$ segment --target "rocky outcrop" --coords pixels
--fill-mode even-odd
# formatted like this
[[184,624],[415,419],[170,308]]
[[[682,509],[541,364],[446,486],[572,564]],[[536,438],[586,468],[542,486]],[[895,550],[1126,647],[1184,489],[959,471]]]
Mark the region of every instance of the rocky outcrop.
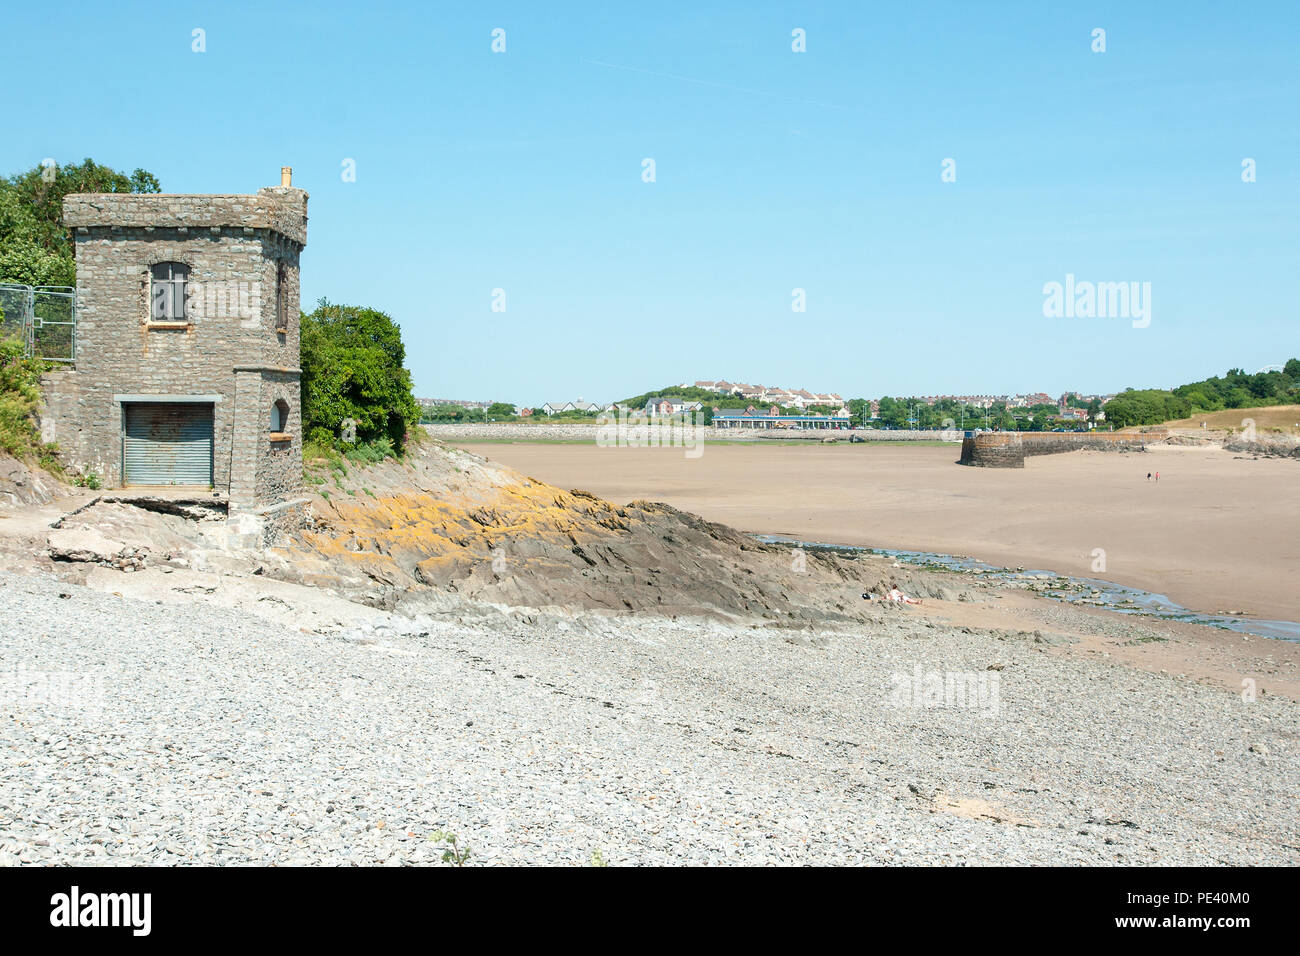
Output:
[[814,620],[860,620],[870,610],[862,595],[898,584],[922,596],[938,596],[927,583],[879,558],[812,551],[767,543],[661,503],[638,501],[620,506],[578,489],[564,491],[462,451],[426,441],[405,460],[334,473],[311,502],[312,524],[266,560],[266,573],[290,581],[327,587],[367,603],[387,607],[421,601],[421,594],[449,592],[498,605],[678,614],[708,613],[761,618],[797,626]]
[[57,521],[45,537],[49,557],[56,562],[87,563],[131,571],[154,565],[171,564],[183,566],[189,563],[187,556],[199,548],[213,545],[205,540],[205,531],[211,522],[200,523],[199,517],[182,512],[168,514],[124,500],[96,500]]
[[1278,435],[1248,440],[1237,436],[1225,442],[1223,447],[1228,451],[1266,457],[1276,457],[1300,459],[1300,439],[1285,435]]
[[704,615],[791,627],[878,619],[881,610],[863,597],[899,588],[910,596],[955,600],[950,580],[870,554],[765,542],[659,502],[637,501],[620,506],[580,489],[563,490],[457,449],[426,440],[405,458],[361,467],[346,462],[318,463],[316,490],[306,505],[306,525],[275,548],[265,549],[258,535],[239,534],[238,515],[225,520],[224,504],[113,492],[99,495],[42,530],[45,561],[77,581],[103,567],[124,571],[207,572],[300,585],[373,608],[433,613],[487,605],[569,615],[585,610],[672,617]]
[[66,487],[50,474],[38,468],[0,453],[0,511],[10,508],[47,504],[66,492]]

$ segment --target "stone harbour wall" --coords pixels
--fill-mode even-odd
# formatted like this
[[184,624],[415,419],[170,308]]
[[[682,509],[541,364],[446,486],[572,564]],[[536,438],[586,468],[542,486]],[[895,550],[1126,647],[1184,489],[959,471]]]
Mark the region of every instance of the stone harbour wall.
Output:
[[1064,433],[1048,432],[991,432],[969,433],[963,438],[959,463],[978,467],[1023,468],[1026,457],[1084,450],[1115,451],[1144,451],[1148,444],[1165,440],[1168,436],[1167,429],[1153,428],[1134,433],[1112,432]]
[[963,438],[959,463],[980,467],[1011,468],[1024,468],[1024,448],[1019,434],[1012,432],[993,432],[968,435]]

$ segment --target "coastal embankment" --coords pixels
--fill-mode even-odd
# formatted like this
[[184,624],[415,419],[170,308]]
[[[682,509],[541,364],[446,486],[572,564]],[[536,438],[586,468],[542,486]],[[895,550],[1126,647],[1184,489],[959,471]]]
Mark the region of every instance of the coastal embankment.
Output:
[[[713,426],[692,426],[688,429],[690,441],[741,443],[766,442],[847,442],[852,438],[865,442],[940,442],[960,444],[961,432],[954,430],[907,430],[875,429],[721,428]],[[429,435],[439,440],[453,443],[494,442],[562,442],[618,445],[620,441],[614,425],[601,426],[595,423],[539,423],[533,424],[510,423],[466,424],[425,424],[421,426]],[[655,424],[629,424],[622,429],[622,444],[634,446],[670,446],[680,443],[682,429],[680,424],[666,425]],[[602,426],[606,437],[601,437]]]

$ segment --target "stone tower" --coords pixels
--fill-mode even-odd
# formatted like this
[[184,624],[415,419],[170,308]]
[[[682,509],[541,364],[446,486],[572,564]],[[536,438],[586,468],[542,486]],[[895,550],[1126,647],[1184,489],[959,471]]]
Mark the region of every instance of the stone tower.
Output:
[[285,167],[280,186],[261,189],[255,195],[71,194],[64,198],[63,219],[75,242],[78,311],[76,369],[46,375],[44,432],[75,468],[99,475],[105,487],[172,486],[228,497],[232,510],[270,511],[292,499],[301,486],[299,258],[306,241],[307,193],[291,185],[291,171]]

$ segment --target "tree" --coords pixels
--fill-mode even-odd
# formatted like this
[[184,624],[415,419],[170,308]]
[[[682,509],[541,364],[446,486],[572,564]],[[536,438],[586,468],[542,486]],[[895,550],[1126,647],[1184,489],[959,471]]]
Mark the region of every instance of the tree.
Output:
[[1191,411],[1189,403],[1184,399],[1162,390],[1128,390],[1113,398],[1104,408],[1108,422],[1119,428],[1137,425],[1148,425],[1188,416]]
[[851,421],[856,422],[863,427],[867,426],[870,415],[870,405],[869,401],[863,398],[854,398],[847,402],[851,417]]
[[302,316],[301,330],[302,401],[304,432],[315,443],[337,445],[349,420],[355,424],[355,438],[361,442],[389,442],[397,455],[404,452],[408,431],[417,426],[421,413],[413,396],[410,372],[404,367],[405,353],[398,324],[384,312],[364,307],[333,304],[322,298],[313,312]]
[[99,164],[88,158],[79,165],[49,168],[38,166],[0,181],[0,281],[40,285],[74,285],[75,265],[73,245],[62,222],[62,203],[66,194],[78,192],[155,193],[160,191],[158,180],[149,172],[139,169],[128,175]]
[[906,404],[889,396],[884,396],[880,399],[878,413],[879,419],[883,425],[890,427],[905,427],[907,423],[908,411]]
[[515,406],[508,403],[500,402],[493,402],[486,410],[487,417],[496,419],[512,417],[516,416]]
[[1246,388],[1240,387],[1234,387],[1229,390],[1225,402],[1227,408],[1234,409],[1250,407],[1252,397],[1250,392]]

